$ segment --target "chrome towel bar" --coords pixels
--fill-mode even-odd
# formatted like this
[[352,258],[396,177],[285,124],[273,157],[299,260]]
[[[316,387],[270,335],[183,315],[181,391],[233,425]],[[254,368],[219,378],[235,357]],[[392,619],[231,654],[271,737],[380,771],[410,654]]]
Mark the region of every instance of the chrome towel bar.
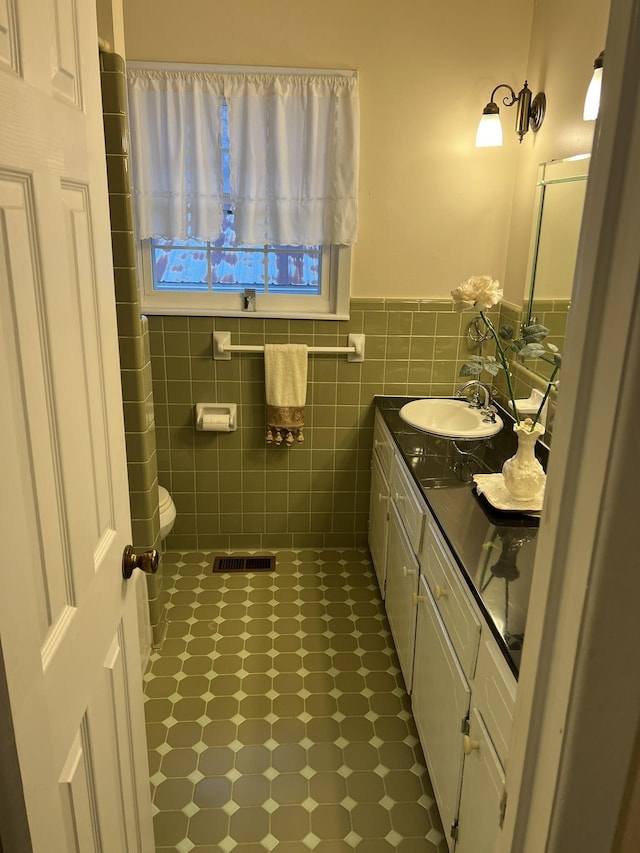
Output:
[[[259,353],[264,352],[264,345],[231,345],[231,333],[226,331],[213,332],[213,355],[215,360],[227,360],[231,358],[231,353]],[[346,354],[348,362],[364,362],[365,334],[349,334],[347,347],[308,347],[309,354]]]

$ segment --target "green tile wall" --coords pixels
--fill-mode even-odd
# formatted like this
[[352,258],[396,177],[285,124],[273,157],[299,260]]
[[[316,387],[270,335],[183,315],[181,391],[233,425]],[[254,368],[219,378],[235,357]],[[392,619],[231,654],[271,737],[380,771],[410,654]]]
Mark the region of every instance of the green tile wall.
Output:
[[[353,299],[350,321],[329,321],[157,316],[149,318],[159,481],[170,490],[177,508],[176,525],[166,544],[175,549],[220,549],[361,546],[366,545],[374,395],[448,395],[460,384],[459,369],[470,352],[475,351],[465,332],[473,315],[454,313],[451,301],[375,299]],[[230,330],[232,343],[257,344],[287,342],[321,346],[346,345],[349,332],[366,334],[365,362],[349,363],[345,356],[310,355],[304,443],[291,448],[266,446],[264,420],[264,361],[261,354],[233,354],[230,361],[213,361],[212,331]],[[195,431],[194,407],[196,402],[237,402],[239,427],[234,433],[208,433]]]
[[[531,307],[532,315],[538,322],[550,330],[545,343],[554,344],[562,353],[570,307],[570,299],[555,299],[553,300],[534,300]],[[551,374],[553,367],[544,361],[537,360],[529,365],[538,373],[548,378]]]
[[[150,350],[147,318],[141,316],[137,288],[136,261],[128,154],[129,144],[124,61],[119,55],[100,52],[104,124],[118,331],[133,538],[133,545],[141,551],[160,547],[157,485],[158,485]],[[167,594],[162,588],[161,567],[157,575],[147,576],[147,585],[150,602],[150,620],[154,644],[161,642],[166,624],[165,609]]]

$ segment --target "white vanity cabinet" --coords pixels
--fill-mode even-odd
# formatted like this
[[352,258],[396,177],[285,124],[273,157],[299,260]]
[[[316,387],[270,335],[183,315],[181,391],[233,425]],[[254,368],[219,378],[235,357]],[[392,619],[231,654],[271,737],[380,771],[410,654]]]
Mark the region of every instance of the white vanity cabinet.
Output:
[[378,409],[375,420],[369,531],[369,545],[406,686],[410,693],[414,717],[443,824],[450,853],[494,853],[504,813],[505,772],[516,694],[516,680],[493,632],[489,614],[476,598],[431,509],[428,490],[422,492]]
[[374,453],[372,457],[371,474],[371,486],[369,518],[368,543],[380,590],[384,599],[385,595],[388,528],[388,510],[390,495],[388,480],[378,456]]
[[386,596],[385,603],[386,610],[407,691],[411,691],[412,681],[416,618],[416,603],[414,599],[418,585],[419,566],[405,531],[396,506],[391,504],[388,547]]
[[501,822],[501,808],[505,782],[504,769],[515,701],[515,680],[460,572],[433,518],[428,516],[420,556],[420,586],[416,636],[412,700],[413,711],[450,849],[456,853],[493,853]]
[[386,609],[407,690],[411,691],[414,652],[416,617],[416,595],[418,587],[419,567],[417,556],[421,545],[426,514],[426,505],[416,486],[406,471],[403,461],[396,455],[393,462],[391,474],[391,495],[389,517],[389,532],[387,554]]
[[[471,693],[468,681],[461,667],[425,579],[421,576],[417,620],[412,702],[414,717],[423,749],[445,833],[455,824],[457,819],[464,758],[461,727],[469,712]],[[453,839],[448,835],[449,846],[453,850]]]
[[462,737],[465,757],[457,830],[456,853],[492,853],[506,805],[504,769],[513,719],[516,689],[516,680],[490,637],[481,644],[473,692],[468,734]]
[[464,736],[468,724],[474,675],[482,626],[476,607],[461,578],[447,546],[442,538],[430,513],[426,522],[420,557],[421,572],[414,669],[413,711],[450,849],[454,849],[464,765]]
[[463,780],[458,819],[455,824],[457,837],[455,851],[458,853],[493,853],[502,818],[501,810],[505,781],[504,771],[491,742],[490,737],[477,708],[473,707],[470,716],[469,734],[465,736],[468,754],[465,756]]
[[386,595],[387,540],[388,536],[391,465],[394,457],[394,444],[393,439],[380,414],[376,412],[371,470],[372,474],[369,513],[368,543],[382,597]]
[[468,588],[460,576],[460,571],[430,514],[426,525],[424,540],[420,556],[421,571],[435,600],[437,609],[465,674],[468,679],[472,679],[474,675],[481,631],[481,620]]

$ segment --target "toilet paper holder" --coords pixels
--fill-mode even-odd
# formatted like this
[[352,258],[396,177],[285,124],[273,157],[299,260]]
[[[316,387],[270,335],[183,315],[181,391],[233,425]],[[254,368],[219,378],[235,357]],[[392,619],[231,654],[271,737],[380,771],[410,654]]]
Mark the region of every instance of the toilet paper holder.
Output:
[[237,430],[237,404],[215,403],[197,403],[195,407],[195,417],[196,429],[200,431],[229,432]]

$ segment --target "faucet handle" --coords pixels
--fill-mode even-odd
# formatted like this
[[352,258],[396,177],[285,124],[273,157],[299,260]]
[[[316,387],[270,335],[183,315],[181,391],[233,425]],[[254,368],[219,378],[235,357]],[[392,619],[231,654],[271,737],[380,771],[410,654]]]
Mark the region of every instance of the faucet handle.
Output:
[[483,408],[482,411],[483,418],[482,419],[484,423],[496,423],[497,409],[494,405],[490,405],[490,406]]

